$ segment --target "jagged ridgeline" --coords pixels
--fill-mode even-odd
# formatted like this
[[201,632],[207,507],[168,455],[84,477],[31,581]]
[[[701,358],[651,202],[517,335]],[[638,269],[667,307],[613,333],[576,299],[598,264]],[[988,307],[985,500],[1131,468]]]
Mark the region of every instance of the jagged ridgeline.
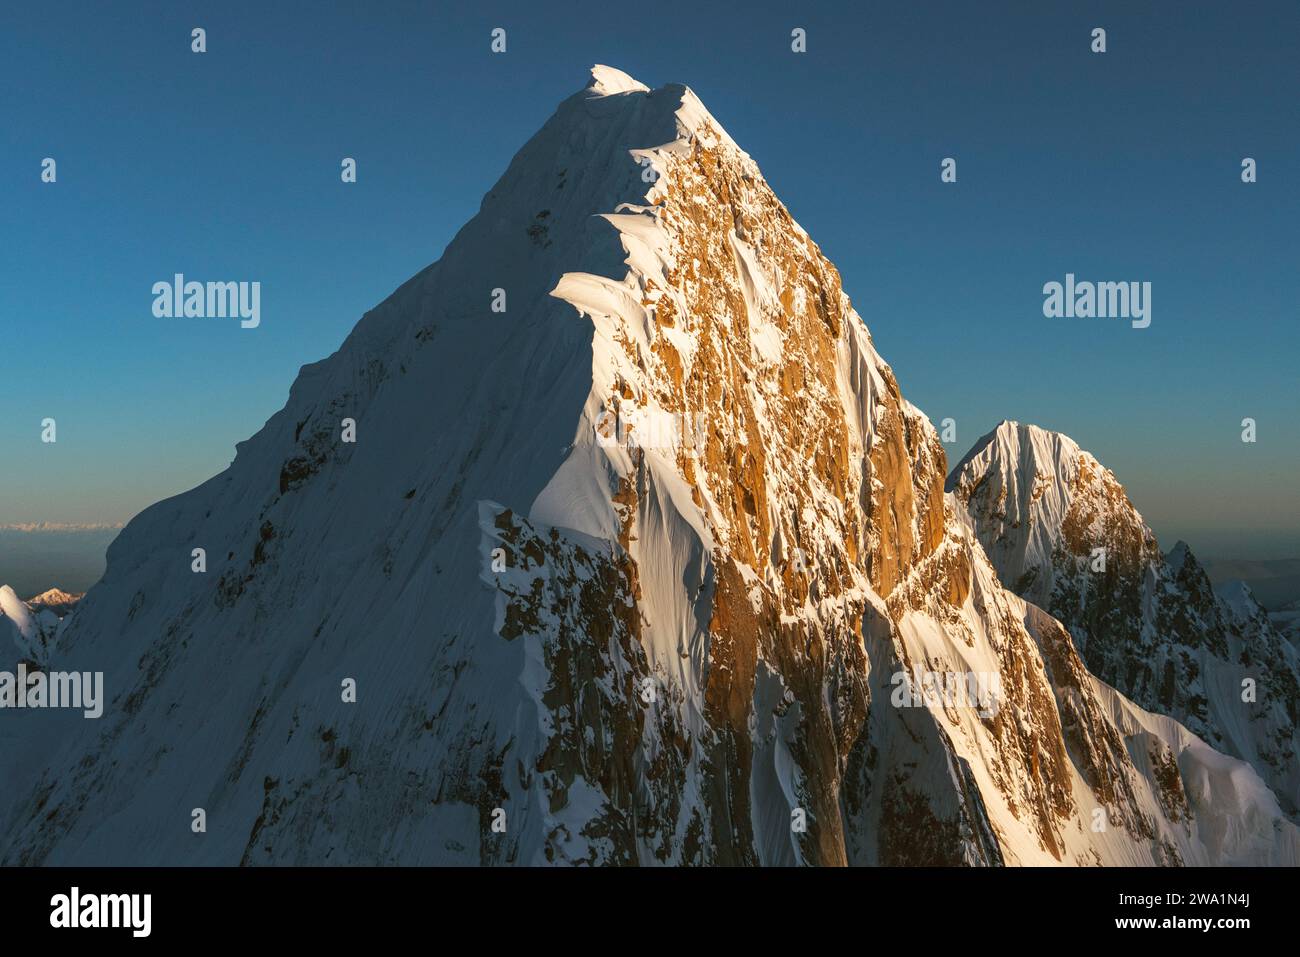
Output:
[[[520,152],[442,257],[366,315],[334,356],[303,369],[286,404],[216,478],[137,517],[110,549],[106,576],[84,599],[49,656],[52,666],[104,670],[108,706],[98,722],[27,715],[0,793],[0,860],[10,863],[957,864],[1296,863],[1297,832],[1251,767],[1214,751],[1171,718],[1144,711],[1087,671],[1064,625],[1004,587],[945,485],[946,457],[930,422],[905,400],[826,258],[696,96],[682,85],[654,89],[600,66]],[[996,700],[936,694],[926,676],[979,676]],[[206,572],[191,570],[193,548],[205,548]]]
[[1179,542],[1166,556],[1114,474],[1066,436],[1029,425],[1005,422],[978,442],[947,481],[1005,585],[1065,623],[1091,672],[1144,707],[1176,718],[1214,748],[1248,761],[1272,788],[1283,809],[1295,819],[1300,778],[1300,656],[1242,582],[1228,582],[1216,590],[1186,543]]

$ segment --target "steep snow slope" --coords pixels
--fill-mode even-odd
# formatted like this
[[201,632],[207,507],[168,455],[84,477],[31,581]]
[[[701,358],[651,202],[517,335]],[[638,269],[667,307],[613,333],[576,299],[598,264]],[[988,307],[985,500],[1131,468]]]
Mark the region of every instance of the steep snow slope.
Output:
[[[137,517],[109,550],[107,575],[82,601],[59,646],[59,664],[105,671],[109,707],[99,723],[30,715],[13,788],[0,792],[0,861],[56,863],[1170,863],[1298,861],[1300,842],[1250,768],[1212,753],[1176,724],[1154,722],[1089,677],[1060,625],[1005,589],[943,489],[946,459],[931,423],[905,400],[828,262],[771,191],[757,168],[685,86],[650,90],[618,71],[602,66],[521,151],[443,256],[364,317],[336,355],[302,370],[285,408],[245,444],[226,473]],[[988,677],[998,693],[982,701],[900,692],[899,674],[917,672]],[[1212,835],[1203,826],[1235,813],[1245,822]],[[208,572],[190,572],[193,548],[206,548]],[[207,810],[207,833],[191,832],[191,809]],[[489,310],[496,288],[508,294],[506,313]],[[356,703],[340,700],[344,680],[356,679]]]
[[1249,761],[1273,788],[1285,811],[1294,815],[1300,788],[1300,659],[1242,583],[1227,583],[1216,591],[1186,544],[1180,541],[1166,557],[1114,475],[1069,438],[1034,426],[1005,422],[979,441],[952,473],[947,483],[1006,585],[1066,623],[1089,669],[1146,708],[1176,717],[1213,746]]

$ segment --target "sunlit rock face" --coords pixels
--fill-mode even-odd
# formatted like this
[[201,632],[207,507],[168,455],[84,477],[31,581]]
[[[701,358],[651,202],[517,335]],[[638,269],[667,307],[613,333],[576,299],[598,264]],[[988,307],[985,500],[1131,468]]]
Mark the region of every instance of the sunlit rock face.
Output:
[[[60,661],[104,670],[110,702],[101,721],[34,722],[0,768],[16,785],[0,791],[0,860],[10,863],[1029,864],[1297,862],[1297,834],[1251,769],[1215,752],[1170,718],[1149,714],[1088,673],[1064,625],[1001,584],[957,497],[945,492],[946,455],[928,419],[908,403],[825,257],[776,197],[755,165],[685,86],[649,87],[601,66],[523,148],[442,257],[365,316],[335,355],[302,369],[285,408],[244,444],[227,472],[138,516],[109,550],[107,575],[84,599],[59,643]],[[189,826],[198,806],[210,822],[200,841]],[[990,695],[937,692],[969,680]],[[206,549],[208,572],[191,572],[192,548]]]

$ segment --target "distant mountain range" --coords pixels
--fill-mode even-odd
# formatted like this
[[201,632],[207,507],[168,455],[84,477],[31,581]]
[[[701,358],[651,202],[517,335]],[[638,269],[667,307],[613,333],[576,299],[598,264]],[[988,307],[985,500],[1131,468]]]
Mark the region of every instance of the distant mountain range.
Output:
[[1215,584],[1236,580],[1247,582],[1258,603],[1271,611],[1279,610],[1300,600],[1300,559],[1266,560],[1247,560],[1215,559],[1211,558],[1203,562],[1206,573]]
[[0,526],[0,583],[9,583],[19,595],[34,594],[56,585],[73,592],[84,592],[101,577],[105,568],[105,554],[109,544],[120,532],[122,526],[106,523],[67,524],[41,522]]
[[47,522],[41,522],[0,524],[0,532],[45,533],[111,531],[121,530],[123,523],[69,523]]

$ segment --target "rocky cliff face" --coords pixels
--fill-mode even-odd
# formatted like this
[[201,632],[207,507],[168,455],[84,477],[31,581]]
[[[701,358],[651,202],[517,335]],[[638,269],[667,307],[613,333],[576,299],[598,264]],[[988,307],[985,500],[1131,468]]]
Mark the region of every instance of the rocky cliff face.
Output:
[[1295,653],[1243,585],[1218,595],[1188,546],[1180,541],[1166,556],[1114,475],[1067,437],[1032,426],[1006,422],[979,441],[947,481],[1004,583],[1066,624],[1089,670],[1145,708],[1175,717],[1213,746],[1249,761],[1273,788],[1284,808],[1294,815],[1300,790],[1300,732],[1300,671]]
[[[57,658],[104,669],[112,701],[102,722],[34,726],[20,787],[1,801],[0,859],[9,862],[261,863],[924,864],[1296,862],[1300,841],[1257,775],[1092,678],[1061,623],[1005,589],[945,487],[946,456],[929,421],[905,400],[828,261],[694,94],[680,85],[654,90],[601,66],[524,148],[443,257],[366,316],[336,355],[302,371],[286,405],[217,478],[138,517],[111,548],[107,576],[82,602]],[[208,552],[208,572],[190,572],[193,547]],[[193,807],[206,809],[208,832],[191,833]]]

